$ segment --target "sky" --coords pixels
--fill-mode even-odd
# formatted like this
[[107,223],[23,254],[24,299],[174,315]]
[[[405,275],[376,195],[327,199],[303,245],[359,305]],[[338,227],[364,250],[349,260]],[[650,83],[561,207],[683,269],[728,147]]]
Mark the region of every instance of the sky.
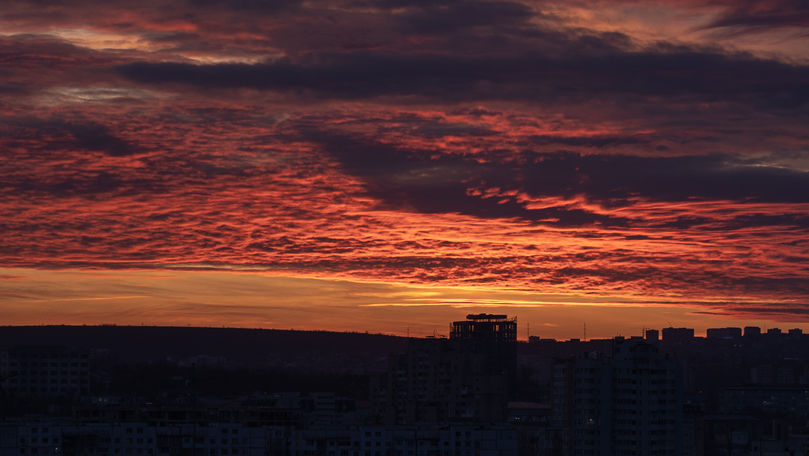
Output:
[[804,0],[574,0],[566,2],[481,0],[145,0],[138,2],[71,0],[59,2],[5,0],[0,9],[0,320],[5,324],[151,324],[345,330],[421,335],[446,334],[448,323],[469,313],[492,312],[518,316],[520,337],[582,337],[637,335],[646,327],[685,326],[697,328],[750,325],[809,328],[809,7]]

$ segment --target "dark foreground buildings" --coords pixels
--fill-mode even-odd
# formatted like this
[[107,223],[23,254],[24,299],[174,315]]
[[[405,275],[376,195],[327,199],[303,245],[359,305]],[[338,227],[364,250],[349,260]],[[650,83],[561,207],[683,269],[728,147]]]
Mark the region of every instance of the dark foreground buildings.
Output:
[[567,432],[567,450],[574,455],[641,455],[682,456],[684,438],[682,372],[671,356],[661,353],[658,346],[646,343],[640,337],[631,339],[615,338],[612,353],[592,353],[575,358],[560,360],[554,365],[553,382],[553,407],[555,424]]
[[61,346],[16,346],[3,351],[0,357],[0,377],[4,380],[2,384],[4,391],[10,394],[25,396],[30,395],[44,397],[78,396],[90,394],[90,382],[89,353],[85,350],[79,350]]
[[[809,337],[799,330],[763,331],[756,327],[711,329],[705,337],[696,337],[690,327],[645,331],[645,337],[559,341],[534,337],[527,343],[516,341],[517,322],[502,315],[474,314],[451,324],[448,337],[409,339],[372,335],[177,328],[0,328],[0,455],[95,455],[494,456],[517,455],[566,456],[682,455],[695,456],[792,456],[809,454]],[[107,337],[90,337],[103,329]],[[145,349],[159,335],[161,342]]]
[[491,423],[502,422],[507,418],[507,404],[514,387],[517,363],[516,321],[508,319],[505,315],[478,314],[467,316],[467,320],[453,322],[449,338],[431,338],[411,340],[406,353],[391,357],[388,371],[376,378],[372,392],[375,419],[382,424],[440,423],[453,421]]

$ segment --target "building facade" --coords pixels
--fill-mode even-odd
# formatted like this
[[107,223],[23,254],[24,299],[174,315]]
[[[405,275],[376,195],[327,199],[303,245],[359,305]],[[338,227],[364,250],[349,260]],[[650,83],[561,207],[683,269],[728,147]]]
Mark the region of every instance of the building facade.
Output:
[[410,341],[407,353],[390,357],[388,371],[377,377],[372,387],[373,414],[378,422],[388,424],[405,424],[421,422],[497,422],[506,419],[508,399],[515,380],[516,366],[516,321],[507,319],[506,315],[468,315],[467,320],[452,323],[450,339],[438,338],[414,339]]
[[681,372],[676,362],[660,352],[657,346],[636,338],[629,339],[615,338],[612,355],[594,354],[585,357],[561,360],[554,365],[553,388],[553,403],[555,424],[568,430],[568,447],[573,456],[648,455],[673,456],[682,454],[683,440],[683,405]]
[[90,387],[90,358],[87,351],[58,346],[53,347],[43,346],[22,346],[9,348],[3,351],[1,359],[3,365],[0,369],[0,376],[4,390],[12,394],[23,396],[49,397],[58,396],[78,396],[89,393]]

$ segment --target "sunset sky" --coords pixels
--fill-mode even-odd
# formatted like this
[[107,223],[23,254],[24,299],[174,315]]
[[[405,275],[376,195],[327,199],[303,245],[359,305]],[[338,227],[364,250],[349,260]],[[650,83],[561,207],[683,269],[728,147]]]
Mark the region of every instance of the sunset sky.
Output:
[[643,327],[684,326],[698,328],[734,325],[809,329],[809,6],[805,0],[579,0],[567,1],[355,0],[2,1],[0,11],[0,324],[149,324],[345,330],[420,335],[446,332],[448,323],[474,311],[517,315],[521,336],[581,337],[586,323],[589,337],[640,334]]

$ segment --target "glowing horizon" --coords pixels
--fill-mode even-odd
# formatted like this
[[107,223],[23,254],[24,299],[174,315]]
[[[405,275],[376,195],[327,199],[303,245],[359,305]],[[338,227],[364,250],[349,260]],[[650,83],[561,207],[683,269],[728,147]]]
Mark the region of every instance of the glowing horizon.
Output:
[[660,302],[579,295],[540,294],[505,290],[412,285],[380,282],[276,276],[253,272],[167,270],[161,271],[124,270],[120,271],[0,269],[0,293],[6,316],[5,325],[49,325],[53,324],[191,326],[372,332],[399,335],[425,336],[445,333],[450,322],[464,318],[467,313],[502,313],[518,318],[521,340],[527,339],[528,334],[555,339],[581,338],[582,325],[588,324],[588,338],[607,338],[619,335],[641,335],[643,328],[694,327],[698,336],[710,327],[753,326],[809,329],[809,325],[785,315],[739,317],[723,308],[727,303],[714,302],[714,307],[706,308],[708,303]]

